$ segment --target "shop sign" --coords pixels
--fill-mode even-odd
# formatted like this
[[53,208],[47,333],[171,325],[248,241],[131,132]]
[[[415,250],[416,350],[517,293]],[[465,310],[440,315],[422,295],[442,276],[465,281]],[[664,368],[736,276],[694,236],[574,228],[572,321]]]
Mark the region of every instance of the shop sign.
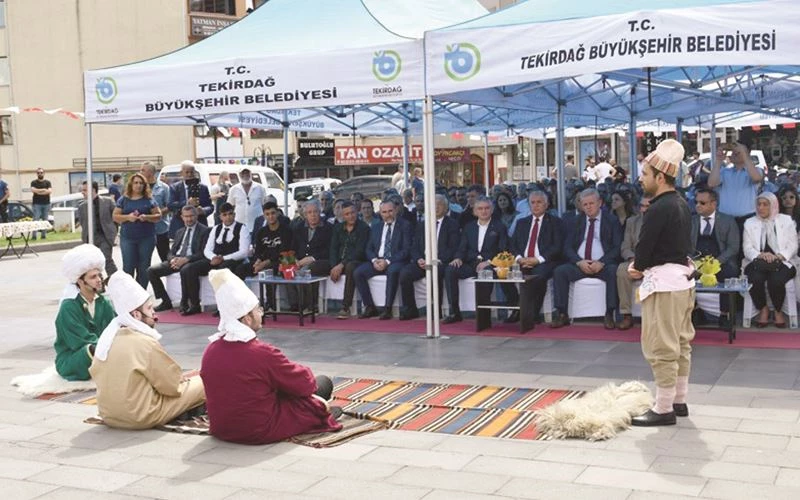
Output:
[[331,139],[310,139],[302,138],[298,140],[298,148],[297,152],[300,159],[322,159],[329,160],[334,157],[335,149],[335,141]]
[[237,18],[223,18],[212,16],[194,14],[190,14],[191,24],[191,36],[198,38],[203,38],[208,37],[236,22]]
[[[363,146],[336,146],[335,151],[335,165],[362,165],[367,164],[371,165],[400,164],[403,159],[403,147],[399,145],[367,145]],[[453,163],[468,162],[470,158],[469,148],[436,148],[434,154],[436,163]],[[409,163],[422,163],[423,159],[422,145],[410,145],[409,150]]]

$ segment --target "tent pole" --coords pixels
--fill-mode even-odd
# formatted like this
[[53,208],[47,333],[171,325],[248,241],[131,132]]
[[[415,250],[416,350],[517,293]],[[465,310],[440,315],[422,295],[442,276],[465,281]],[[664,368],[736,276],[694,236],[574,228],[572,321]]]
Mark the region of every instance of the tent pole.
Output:
[[94,211],[93,204],[95,204],[92,180],[93,162],[92,160],[93,152],[92,123],[86,124],[87,130],[87,146],[88,152],[86,162],[87,195],[86,199],[87,207],[87,226],[88,244],[93,245],[94,243]]
[[[566,210],[566,195],[565,168],[564,162],[565,160],[565,145],[564,120],[563,105],[559,100],[557,111],[556,140],[556,156],[555,160],[557,171],[557,205],[559,215],[563,215]],[[545,133],[545,143],[547,139]],[[561,84],[559,82],[559,89]]]
[[679,118],[677,119],[676,128],[676,138],[677,142],[682,143],[683,125],[684,120],[683,118]]
[[[548,149],[547,128],[542,128],[543,136],[543,164],[545,168],[545,176],[548,176],[549,172],[548,165]],[[562,178],[558,178],[558,182],[562,182]],[[539,180],[537,175],[535,175],[535,180]],[[534,171],[535,173],[535,166]],[[535,159],[535,153],[534,156]]]
[[635,86],[631,88],[631,109],[629,117],[628,131],[629,137],[629,150],[630,172],[630,181],[633,183],[637,182],[639,176],[637,158],[637,152],[636,123],[634,110],[635,100]]
[[484,153],[484,181],[485,186],[486,196],[490,195],[489,167],[488,137],[488,131],[483,131]]
[[716,117],[713,113],[711,116],[710,133],[710,158],[712,169],[716,161],[717,150],[716,137]]
[[[403,180],[404,190],[408,188],[410,183],[409,182],[409,139],[408,124],[407,120],[404,120],[403,137],[403,148],[402,152],[403,156]],[[400,194],[403,195],[402,191]]]
[[289,195],[288,185],[289,181],[288,149],[289,139],[288,135],[289,131],[289,125],[287,111],[282,111],[283,143],[283,169],[284,191],[284,208],[283,206],[284,213],[288,215]]
[[211,130],[213,134],[214,157],[214,163],[217,164],[219,163],[218,151],[217,134],[217,127],[212,127]]
[[702,132],[702,122],[699,116],[697,119],[697,123],[696,146],[696,151],[701,154],[703,153]]
[[423,103],[423,143],[424,181],[424,193],[425,213],[424,222],[425,234],[426,278],[427,287],[426,295],[429,299],[430,306],[426,308],[426,338],[439,338],[440,334],[439,328],[438,257],[436,245],[436,220],[434,150],[433,109],[432,98],[427,95]]

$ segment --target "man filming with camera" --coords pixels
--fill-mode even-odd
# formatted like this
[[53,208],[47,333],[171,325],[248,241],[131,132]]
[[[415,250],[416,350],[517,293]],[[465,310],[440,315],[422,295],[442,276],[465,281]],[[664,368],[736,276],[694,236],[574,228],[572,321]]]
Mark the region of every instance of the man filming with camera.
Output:
[[[172,213],[180,213],[181,209],[186,205],[194,206],[197,210],[198,222],[207,226],[207,218],[213,213],[213,207],[208,186],[201,183],[199,178],[196,173],[195,167],[193,162],[186,160],[181,163],[181,174],[182,180],[178,181],[171,185],[170,190],[170,201],[168,207]],[[170,238],[174,239],[176,233],[184,224],[181,217],[173,217],[170,223],[169,232]]]

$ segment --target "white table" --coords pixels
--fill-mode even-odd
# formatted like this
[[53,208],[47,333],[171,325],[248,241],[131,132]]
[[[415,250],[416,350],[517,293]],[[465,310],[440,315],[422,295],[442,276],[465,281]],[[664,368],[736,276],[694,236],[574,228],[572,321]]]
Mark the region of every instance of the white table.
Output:
[[[29,245],[30,234],[35,231],[46,230],[51,230],[53,226],[47,221],[38,220],[36,221],[25,221],[6,223],[0,223],[0,236],[7,238],[7,245],[0,257],[1,258],[11,252],[19,258],[28,251],[32,252],[38,256],[38,255]],[[24,246],[20,252],[14,246],[13,239],[20,236],[24,242]]]

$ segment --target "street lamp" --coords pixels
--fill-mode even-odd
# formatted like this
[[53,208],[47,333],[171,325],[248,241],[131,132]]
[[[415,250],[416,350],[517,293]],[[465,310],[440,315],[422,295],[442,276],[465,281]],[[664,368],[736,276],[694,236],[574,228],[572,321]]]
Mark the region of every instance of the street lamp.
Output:
[[254,157],[256,158],[260,157],[260,165],[272,167],[274,164],[274,160],[272,156],[272,152],[270,146],[259,146],[254,149]]

